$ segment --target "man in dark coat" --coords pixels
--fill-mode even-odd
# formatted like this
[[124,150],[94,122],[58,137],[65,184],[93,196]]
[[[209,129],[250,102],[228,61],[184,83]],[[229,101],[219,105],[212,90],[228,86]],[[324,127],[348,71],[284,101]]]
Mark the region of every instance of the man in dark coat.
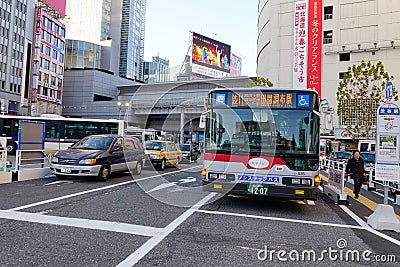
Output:
[[353,192],[355,195],[356,200],[359,196],[359,193],[362,185],[363,177],[366,176],[365,170],[364,163],[363,159],[360,156],[360,151],[356,150],[353,153],[353,158],[349,159],[346,166],[346,171],[345,169],[346,174],[351,174],[351,177],[354,181],[354,190]]

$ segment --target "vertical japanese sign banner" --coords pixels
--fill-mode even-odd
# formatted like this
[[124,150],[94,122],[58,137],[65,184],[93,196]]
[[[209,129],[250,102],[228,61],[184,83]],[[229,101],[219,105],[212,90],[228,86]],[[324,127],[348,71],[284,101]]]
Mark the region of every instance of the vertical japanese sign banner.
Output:
[[309,0],[308,15],[308,60],[307,83],[307,87],[316,91],[321,98],[322,69],[322,0]]
[[303,89],[307,88],[307,54],[308,30],[308,26],[307,5],[308,1],[295,1],[294,20],[294,39],[293,62],[293,88]]
[[304,0],[302,1],[296,1],[294,11],[294,39],[293,62],[293,88],[299,88],[303,89],[308,88],[315,90],[321,96],[322,68],[322,0]]

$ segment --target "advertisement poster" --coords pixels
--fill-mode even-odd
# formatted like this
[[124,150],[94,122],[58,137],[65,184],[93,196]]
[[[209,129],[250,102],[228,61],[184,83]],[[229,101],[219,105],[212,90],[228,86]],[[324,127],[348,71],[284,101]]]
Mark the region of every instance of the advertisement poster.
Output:
[[210,38],[201,35],[193,32],[192,59],[192,66],[193,64],[192,72],[207,76],[214,78],[225,77],[230,77],[231,59],[231,46]]
[[307,56],[308,52],[307,48],[308,36],[308,19],[307,6],[308,1],[295,1],[294,22],[294,37],[293,60],[293,88],[303,89],[307,89]]

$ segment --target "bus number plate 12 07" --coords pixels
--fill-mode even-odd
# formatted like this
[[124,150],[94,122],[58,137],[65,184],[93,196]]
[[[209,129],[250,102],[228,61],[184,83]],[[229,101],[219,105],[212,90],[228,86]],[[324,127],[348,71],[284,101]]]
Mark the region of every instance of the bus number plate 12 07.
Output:
[[253,184],[249,183],[251,184],[247,184],[247,194],[256,195],[260,195],[267,196],[268,194],[268,185],[264,184]]

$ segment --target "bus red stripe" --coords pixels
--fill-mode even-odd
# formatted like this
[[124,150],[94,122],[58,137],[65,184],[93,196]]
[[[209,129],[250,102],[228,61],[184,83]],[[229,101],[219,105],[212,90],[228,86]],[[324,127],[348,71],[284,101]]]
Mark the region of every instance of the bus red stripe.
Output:
[[270,163],[268,167],[262,169],[268,170],[270,169],[275,165],[286,165],[283,160],[279,157],[257,156],[247,156],[239,155],[219,154],[205,153],[204,156],[204,160],[212,161],[225,162],[229,162],[242,163],[249,169],[255,169],[248,164],[249,160],[255,158],[261,158],[266,159]]

